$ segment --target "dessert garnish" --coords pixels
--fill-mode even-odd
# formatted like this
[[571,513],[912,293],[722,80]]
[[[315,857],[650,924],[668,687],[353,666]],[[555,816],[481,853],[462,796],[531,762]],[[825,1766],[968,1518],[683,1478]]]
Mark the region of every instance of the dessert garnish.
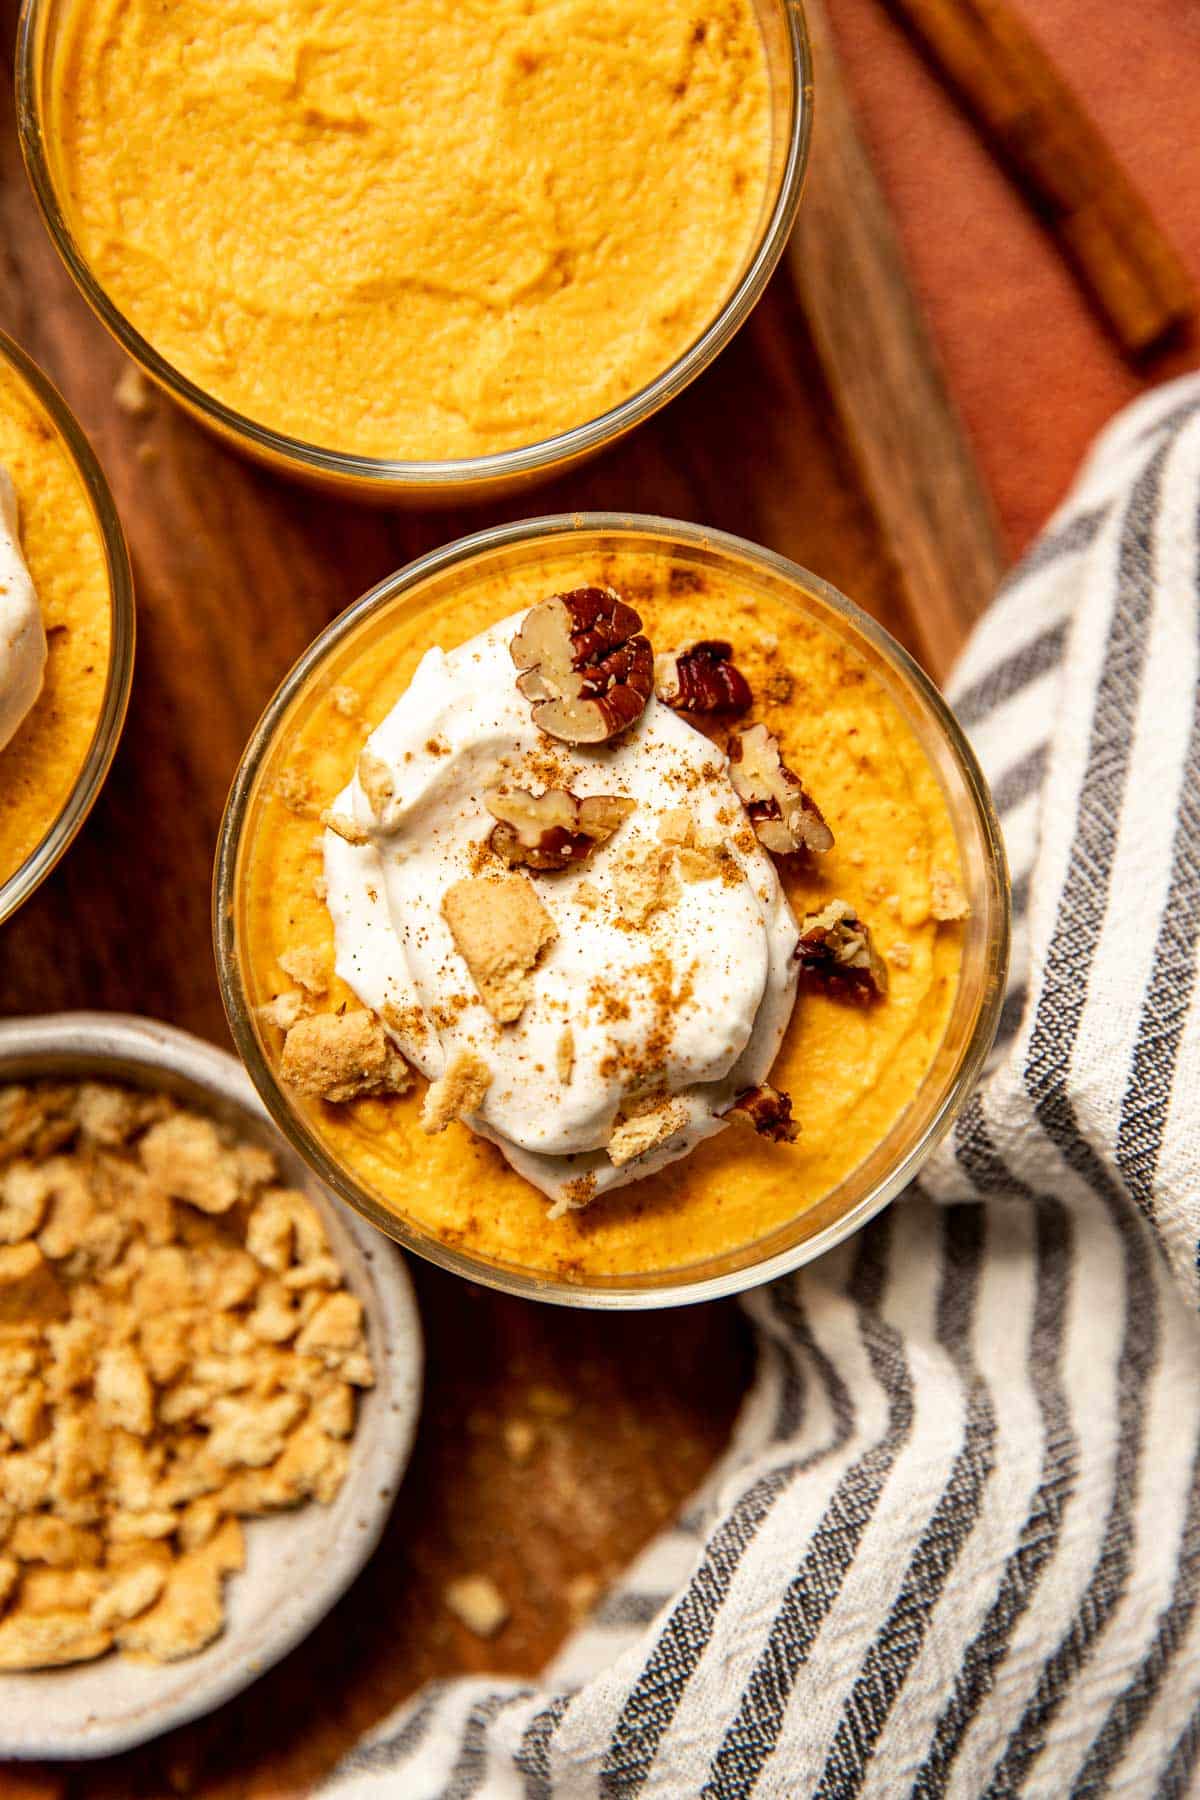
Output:
[[674,847],[661,844],[648,844],[614,862],[611,871],[611,884],[620,915],[636,928],[643,928],[654,913],[671,905],[678,895],[678,878],[676,873]]
[[654,688],[653,653],[648,639],[641,634],[642,618],[610,588],[584,587],[551,597],[530,608],[509,648],[519,671],[517,688],[532,703],[534,724],[548,736],[573,745],[608,742],[639,719]]
[[374,1384],[359,1300],[345,1289],[319,1213],[303,1193],[279,1187],[273,1154],[161,1094],[88,1082],[0,1088],[0,1410],[6,1452],[0,1460],[0,1671],[88,1661],[115,1647],[161,1663],[197,1653],[224,1629],[224,1578],[244,1565],[241,1518],[335,1498],[347,1468],[359,1389]]
[[796,956],[804,984],[839,1000],[866,1005],[887,995],[888,977],[886,966],[875,950],[867,927],[848,903],[836,898],[819,913],[807,915],[802,919]]
[[834,837],[816,804],[806,792],[797,776],[783,763],[778,742],[764,724],[758,723],[735,735],[729,746],[730,776],[734,787],[745,808],[760,842],[775,854],[789,854],[803,849],[821,855],[833,847]]
[[443,895],[441,910],[455,943],[490,1014],[500,1024],[517,1021],[533,994],[533,972],[545,948],[554,940],[558,931],[526,875],[512,874],[495,879],[467,878],[454,883]]
[[428,1135],[435,1135],[443,1131],[452,1120],[478,1110],[492,1079],[489,1065],[468,1048],[454,1053],[441,1076],[429,1085],[422,1105],[421,1126]]
[[677,868],[684,881],[691,882],[719,878],[735,885],[744,879],[743,872],[729,844],[719,830],[699,825],[687,808],[674,808],[663,815],[659,822],[658,835],[661,841],[675,847]]
[[350,845],[361,847],[370,841],[366,829],[347,813],[327,809],[320,814],[320,823],[327,829],[332,831]]
[[621,796],[596,795],[579,798],[570,789],[550,788],[538,796],[525,790],[500,788],[484,792],[484,804],[498,822],[489,836],[489,845],[506,863],[523,865],[539,872],[560,871],[570,865],[585,863],[597,846],[607,841],[635,808],[635,801]]
[[940,922],[958,922],[969,916],[970,907],[959,883],[945,869],[934,869],[930,876],[930,911],[933,918]]
[[671,1097],[623,1119],[614,1128],[607,1145],[609,1160],[617,1167],[622,1167],[678,1135],[689,1123],[689,1108],[681,1099]]
[[412,1082],[411,1071],[374,1014],[362,1008],[341,1013],[320,1013],[298,1019],[286,1033],[280,1063],[280,1077],[301,1093],[335,1103],[382,1094],[406,1093]]
[[766,1082],[739,1095],[725,1116],[749,1123],[757,1133],[776,1142],[794,1142],[800,1129],[792,1116],[792,1102],[790,1096]]
[[386,827],[387,809],[394,796],[394,782],[388,764],[365,748],[358,758],[357,771],[359,782],[377,820]]
[[674,710],[699,714],[734,714],[746,711],[754,702],[749,683],[732,662],[732,644],[721,640],[702,640],[683,650],[655,657],[655,691],[658,699]]
[[[756,836],[724,755],[686,714],[652,694],[653,658],[636,612],[608,587],[559,593],[451,651],[427,650],[405,692],[360,748],[355,777],[333,801],[333,814],[359,829],[327,833],[322,846],[337,969],[370,1021],[430,1083],[420,1122],[430,1134],[461,1118],[547,1196],[554,1218],[689,1153],[741,1105],[769,1137],[791,1132],[783,1099],[768,1102],[765,1086],[793,1010],[799,977],[796,921],[766,846],[826,845],[832,838],[762,726],[739,734],[740,768],[763,788]],[[744,699],[724,644],[704,638],[681,658],[692,704],[730,708]],[[305,978],[334,982],[322,964],[291,948],[279,967],[297,986],[268,1000],[269,1018],[297,1018],[288,1035],[304,1051],[311,1013],[334,1003],[314,999]]]

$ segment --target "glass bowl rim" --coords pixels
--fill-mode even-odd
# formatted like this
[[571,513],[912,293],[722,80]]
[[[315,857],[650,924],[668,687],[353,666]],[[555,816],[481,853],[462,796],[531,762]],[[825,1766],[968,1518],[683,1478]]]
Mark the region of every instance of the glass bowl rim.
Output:
[[88,751],[61,811],[26,858],[0,886],[0,925],[24,903],[60,860],[83,825],[99,793],[115,754],[127,711],[133,675],[136,627],[132,571],[126,541],[111,491],[91,445],[57,387],[24,350],[6,333],[0,330],[0,355],[30,389],[46,412],[64,444],[82,484],[97,521],[103,546],[110,599],[110,641],[104,694]]
[[[648,1310],[720,1298],[761,1284],[805,1265],[861,1228],[908,1185],[951,1126],[977,1078],[994,1039],[1004,998],[1011,930],[1008,868],[1001,830],[986,779],[960,725],[931,679],[886,629],[835,588],[788,558],[731,533],[648,514],[578,513],[537,517],[472,533],[426,554],[380,581],[329,623],[294,664],[269,700],[244,749],[221,820],[213,882],[214,947],[220,991],[235,1046],[276,1125],[323,1182],[404,1248],[460,1276],[511,1295],[592,1310]],[[856,1202],[813,1236],[735,1269],[709,1276],[671,1278],[668,1270],[660,1286],[591,1286],[491,1266],[430,1236],[418,1243],[404,1220],[378,1206],[328,1153],[314,1132],[287,1107],[277,1077],[262,1053],[246,999],[237,958],[234,900],[238,853],[245,816],[262,762],[273,745],[279,722],[315,667],[359,624],[430,577],[488,552],[581,533],[664,537],[745,560],[810,592],[868,640],[886,664],[914,689],[946,736],[984,845],[992,902],[982,961],[985,985],[971,1032],[933,1115],[901,1160]]]
[[38,19],[53,0],[22,0],[15,53],[16,113],[22,153],[35,197],[54,246],[83,296],[122,348],[177,400],[220,432],[271,460],[291,465],[311,475],[402,493],[436,487],[462,491],[474,486],[546,475],[617,440],[671,401],[718,356],[749,316],[783,252],[799,206],[811,148],[813,101],[812,51],[802,0],[780,0],[795,97],[794,115],[775,200],[741,278],[701,335],[641,390],[595,417],[537,442],[473,457],[438,460],[376,458],[314,445],[261,424],[227,406],[180,372],[134,328],[94,275],[67,222],[51,173],[37,97],[40,87],[36,65]]

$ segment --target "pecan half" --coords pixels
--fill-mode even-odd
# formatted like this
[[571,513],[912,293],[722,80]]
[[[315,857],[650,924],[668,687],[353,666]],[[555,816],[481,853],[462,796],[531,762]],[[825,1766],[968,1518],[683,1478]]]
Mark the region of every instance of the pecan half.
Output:
[[807,915],[802,921],[800,937],[796,952],[804,985],[823,991],[832,998],[865,1006],[886,995],[889,981],[886,966],[875,950],[868,929],[848,903],[835,899],[820,913]]
[[792,1102],[790,1096],[767,1083],[763,1083],[740,1094],[724,1116],[739,1118],[750,1124],[757,1133],[776,1142],[794,1142],[800,1129],[792,1117]]
[[663,654],[655,658],[656,697],[673,710],[707,714],[733,714],[743,712],[751,706],[753,697],[749,684],[732,661],[732,647],[727,641],[703,640],[681,651]]
[[498,822],[489,836],[489,846],[510,865],[522,865],[540,872],[559,871],[572,864],[585,862],[598,845],[608,840],[634,809],[635,803],[629,798],[604,795],[579,798],[568,789],[551,788],[538,797],[524,789],[490,790],[483,795],[485,806]]
[[779,743],[761,722],[736,734],[729,747],[731,781],[749,816],[759,841],[769,850],[780,855],[804,849],[821,855],[833,847],[834,837],[818,807],[804,789],[798,777],[782,762]]
[[584,587],[550,597],[531,608],[509,649],[519,673],[517,686],[532,704],[534,724],[549,736],[569,744],[604,743],[626,729],[641,716],[653,688],[653,653],[648,639],[641,632],[641,617],[610,588]]

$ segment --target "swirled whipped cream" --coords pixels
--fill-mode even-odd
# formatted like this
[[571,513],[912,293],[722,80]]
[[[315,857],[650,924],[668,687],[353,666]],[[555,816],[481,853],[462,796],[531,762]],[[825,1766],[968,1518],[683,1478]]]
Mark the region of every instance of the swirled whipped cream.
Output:
[[[532,722],[530,704],[517,690],[510,644],[523,620],[518,614],[450,653],[428,651],[403,696],[367,741],[358,772],[334,804],[340,831],[326,831],[324,854],[327,902],[334,923],[337,973],[378,1016],[411,1063],[435,1081],[465,1053],[486,1066],[486,1091],[465,1122],[496,1144],[513,1167],[563,1209],[683,1157],[726,1123],[723,1116],[741,1093],[764,1082],[779,1049],[795,1000],[797,927],[772,863],[747,826],[722,752],[670,708],[651,698],[637,723],[614,743],[571,747],[548,740]],[[520,1013],[502,1024],[486,1004],[444,911],[447,893],[465,883],[485,903],[515,881],[529,882],[545,916],[545,935]],[[633,809],[583,863],[550,873],[508,868],[488,846],[497,819],[485,801],[500,786],[536,795],[552,789],[631,800]],[[656,1108],[661,1140],[628,1158],[620,1127]],[[688,842],[719,846],[719,854],[687,852]]]
[[7,470],[0,464],[0,749],[10,741],[32,708],[41,690],[46,658],[46,635],[37,596],[21,548],[18,529],[18,503],[14,484]]

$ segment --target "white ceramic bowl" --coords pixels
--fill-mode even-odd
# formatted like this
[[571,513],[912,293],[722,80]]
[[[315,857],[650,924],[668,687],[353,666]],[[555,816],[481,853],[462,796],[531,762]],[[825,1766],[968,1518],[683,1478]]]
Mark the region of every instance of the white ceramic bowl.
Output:
[[0,1023],[0,1083],[34,1077],[97,1077],[165,1090],[235,1125],[248,1138],[272,1149],[287,1182],[303,1190],[319,1209],[350,1288],[362,1299],[377,1385],[363,1394],[348,1473],[334,1503],[246,1522],[246,1568],[226,1583],[227,1625],[221,1637],[198,1655],[164,1666],[143,1665],[113,1653],[91,1663],[24,1674],[0,1674],[0,1758],[85,1758],[121,1752],[211,1710],[243,1689],[304,1638],[352,1583],[377,1543],[411,1450],[420,1401],[422,1348],[418,1314],[408,1276],[393,1245],[335,1201],[273,1129],[243,1070],[231,1056],[181,1030],[126,1015],[72,1013]]

